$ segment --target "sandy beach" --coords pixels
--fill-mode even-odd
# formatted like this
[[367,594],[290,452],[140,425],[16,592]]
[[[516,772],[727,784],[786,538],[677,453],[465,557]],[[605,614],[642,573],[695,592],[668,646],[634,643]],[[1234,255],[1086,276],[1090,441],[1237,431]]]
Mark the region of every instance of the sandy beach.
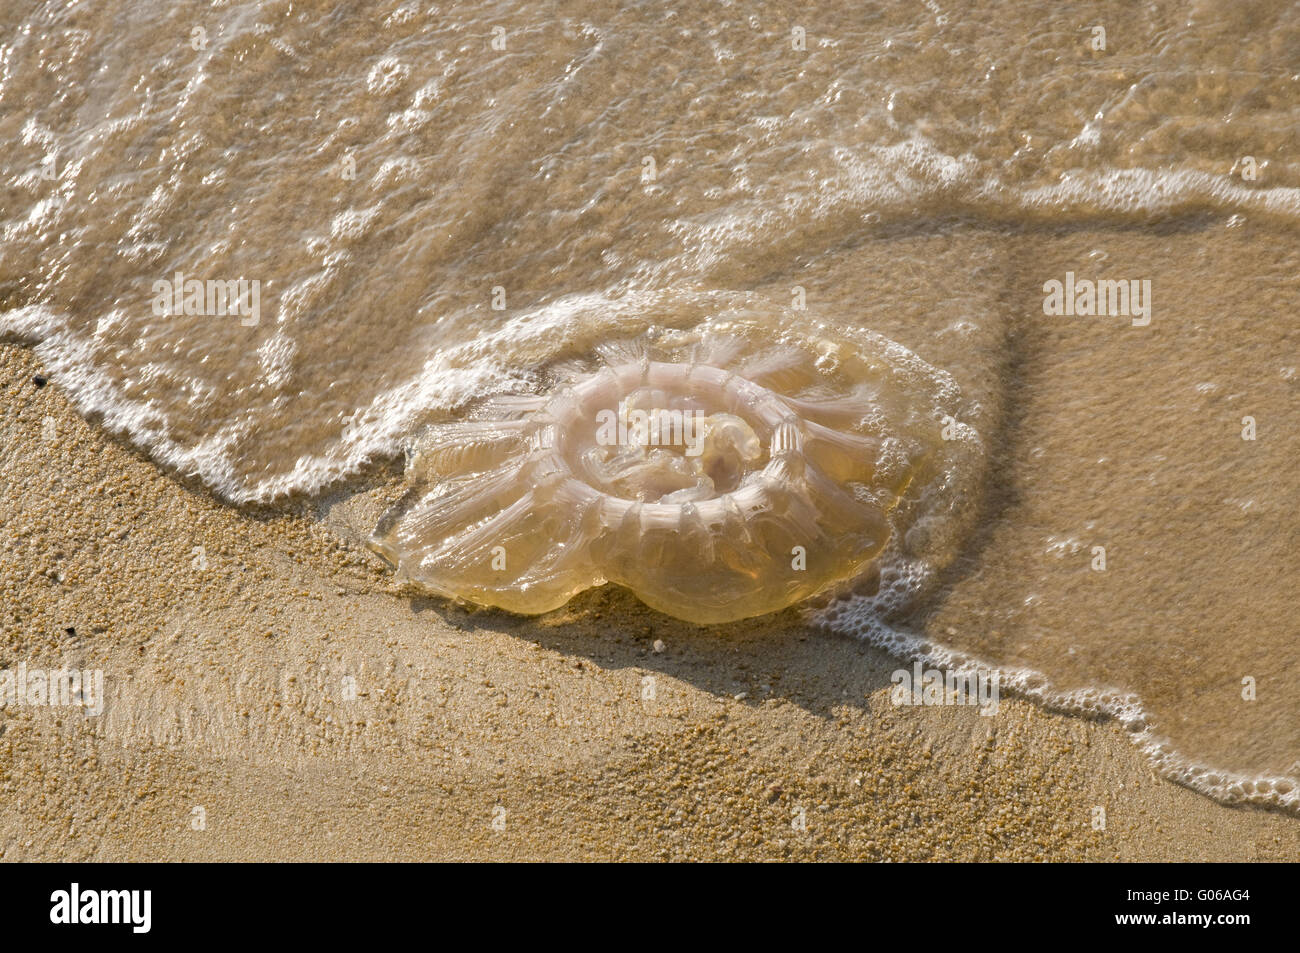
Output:
[[0,858],[5,860],[740,859],[895,860],[1293,860],[1300,851],[1300,825],[1281,813],[1225,806],[1157,777],[1116,724],[1049,712],[1012,696],[989,718],[972,707],[893,707],[888,690],[899,661],[849,638],[807,630],[794,613],[704,629],[651,612],[623,592],[602,588],[538,619],[459,607],[402,588],[360,540],[402,489],[397,472],[366,474],[369,489],[262,511],[223,505],[195,482],[159,467],[76,414],[27,348],[0,346],[1,669],[26,664],[104,671],[105,707],[97,718],[74,708],[8,707],[0,711]]

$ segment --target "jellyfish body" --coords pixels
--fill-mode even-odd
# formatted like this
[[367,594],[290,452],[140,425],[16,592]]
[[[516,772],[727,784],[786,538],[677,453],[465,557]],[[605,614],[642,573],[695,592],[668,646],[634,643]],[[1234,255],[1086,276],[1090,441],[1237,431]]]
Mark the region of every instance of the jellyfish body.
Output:
[[759,323],[733,322],[614,343],[590,358],[550,368],[540,393],[488,398],[468,419],[431,426],[415,443],[409,467],[416,491],[383,521],[371,544],[404,577],[444,596],[525,614],[553,611],[582,590],[609,582],[624,586],[658,611],[696,623],[720,623],[777,611],[852,580],[865,571],[891,539],[891,513],[910,484],[928,471],[940,443],[932,389],[920,394],[922,406],[914,406],[919,359],[888,342],[869,350],[832,334],[779,332]]

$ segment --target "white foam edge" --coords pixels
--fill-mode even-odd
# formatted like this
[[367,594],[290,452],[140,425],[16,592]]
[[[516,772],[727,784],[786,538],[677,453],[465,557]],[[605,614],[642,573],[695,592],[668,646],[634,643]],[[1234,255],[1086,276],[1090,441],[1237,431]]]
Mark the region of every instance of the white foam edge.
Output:
[[[910,664],[919,661],[961,678],[997,679],[998,691],[1031,700],[1047,710],[1058,710],[1072,715],[1115,720],[1159,775],[1226,805],[1266,807],[1300,815],[1300,779],[1284,775],[1261,775],[1223,769],[1179,753],[1169,739],[1159,733],[1151,715],[1137,693],[1094,687],[1066,691],[1056,688],[1046,674],[1031,668],[999,665],[884,622],[884,613],[905,603],[934,573],[921,562],[906,565],[896,556],[892,565],[882,566],[880,591],[876,596],[853,596],[820,610],[808,610],[809,620],[820,629],[856,638]],[[851,607],[853,624],[838,623],[825,617]]]
[[[615,300],[598,293],[573,294],[520,314],[496,330],[432,356],[415,378],[379,395],[353,417],[368,422],[349,437],[342,435],[327,452],[299,457],[290,470],[250,483],[237,476],[228,451],[247,430],[246,423],[231,424],[189,448],[167,436],[165,417],[151,402],[129,399],[96,362],[94,339],[68,330],[66,315],[46,305],[26,305],[0,314],[0,331],[27,343],[82,416],[97,415],[104,429],[123,435],[161,465],[187,477],[196,477],[223,499],[236,504],[267,503],[295,494],[314,495],[350,476],[376,460],[404,453],[410,443],[416,422],[432,409],[451,410],[481,395],[509,390],[513,373],[493,358],[520,341],[548,340],[558,345],[596,342],[636,314],[651,313],[669,297],[691,297],[722,311],[743,308],[750,296],[720,292],[678,294],[659,291],[631,292]],[[582,321],[595,313],[605,315],[602,322]]]

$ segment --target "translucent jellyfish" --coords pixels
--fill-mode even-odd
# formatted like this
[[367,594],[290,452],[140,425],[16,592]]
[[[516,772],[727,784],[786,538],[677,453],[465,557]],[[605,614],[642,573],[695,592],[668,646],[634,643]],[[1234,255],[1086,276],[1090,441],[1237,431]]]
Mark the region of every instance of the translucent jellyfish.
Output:
[[900,346],[870,333],[742,321],[706,324],[689,331],[657,331],[597,348],[594,354],[542,369],[537,392],[486,397],[463,418],[432,426],[415,440],[407,468],[414,490],[382,520],[370,543],[401,577],[446,597],[531,615],[557,609],[582,590],[608,583],[622,585],[660,612],[697,623],[718,623],[771,613],[850,583],[869,569],[897,531],[892,514],[910,496],[914,502],[953,465],[942,430],[957,391],[949,379]]

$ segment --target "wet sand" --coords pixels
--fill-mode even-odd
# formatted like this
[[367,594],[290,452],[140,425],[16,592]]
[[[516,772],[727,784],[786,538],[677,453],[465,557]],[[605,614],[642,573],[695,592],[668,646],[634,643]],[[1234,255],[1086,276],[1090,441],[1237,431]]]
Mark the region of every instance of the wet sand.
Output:
[[[57,383],[33,385],[42,369],[28,349],[0,345],[0,586],[1,666],[102,668],[108,704],[98,719],[71,708],[0,709],[0,858],[7,860],[465,859],[1292,860],[1300,853],[1300,823],[1277,812],[1225,806],[1157,777],[1118,725],[1045,711],[1024,700],[1006,697],[992,719],[969,707],[893,708],[889,676],[901,663],[852,639],[807,630],[793,613],[705,630],[653,613],[619,591],[599,590],[537,620],[457,607],[397,588],[379,560],[355,541],[402,489],[397,473],[371,472],[373,490],[264,511],[234,510],[178,474],[169,474],[73,413]],[[1105,831],[1093,829],[1098,806],[1106,808]]]

